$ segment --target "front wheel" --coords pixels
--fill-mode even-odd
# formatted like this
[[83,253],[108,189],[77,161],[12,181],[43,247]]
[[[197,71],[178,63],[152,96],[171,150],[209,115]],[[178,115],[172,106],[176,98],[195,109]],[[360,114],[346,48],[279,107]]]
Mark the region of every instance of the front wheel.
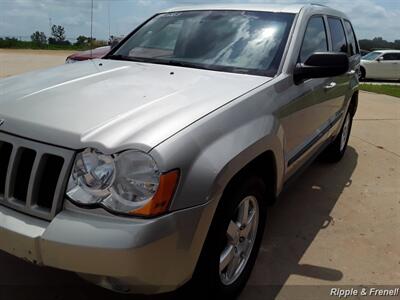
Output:
[[221,200],[216,212],[206,240],[193,278],[189,285],[191,299],[195,295],[200,298],[209,297],[220,299],[235,299],[244,287],[254,266],[262,238],[266,219],[266,199],[267,195],[265,183],[259,177],[249,177],[236,184],[225,194]]

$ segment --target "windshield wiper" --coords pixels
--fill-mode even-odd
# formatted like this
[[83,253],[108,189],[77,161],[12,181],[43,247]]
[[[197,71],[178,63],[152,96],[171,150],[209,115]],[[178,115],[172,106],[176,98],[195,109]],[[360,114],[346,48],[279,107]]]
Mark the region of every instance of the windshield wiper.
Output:
[[107,57],[107,58],[115,60],[120,60],[136,62],[155,63],[162,63],[162,61],[160,60],[149,58],[135,57],[118,54],[116,55],[111,55]]
[[119,54],[116,55],[110,55],[106,57],[108,59],[117,60],[132,61],[136,61],[132,59],[132,57]]
[[171,60],[162,60],[162,61],[158,63],[168,65],[174,66],[191,68],[202,69],[208,70],[213,69],[201,64],[199,64],[193,63],[181,61]]
[[111,55],[107,57],[108,59],[119,60],[129,61],[136,62],[152,63],[157,64],[168,65],[181,67],[194,68],[208,70],[213,69],[206,66],[199,64],[181,61],[173,60],[156,59],[152,58],[145,58],[129,56],[118,54],[116,55]]

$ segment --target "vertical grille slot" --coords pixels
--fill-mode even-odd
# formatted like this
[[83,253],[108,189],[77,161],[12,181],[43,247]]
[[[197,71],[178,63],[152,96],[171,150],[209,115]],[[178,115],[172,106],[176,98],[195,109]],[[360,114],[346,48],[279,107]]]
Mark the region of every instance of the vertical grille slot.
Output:
[[13,198],[22,202],[26,202],[28,186],[31,174],[34,161],[35,160],[36,152],[33,150],[25,148],[20,148],[17,154],[16,171],[14,184],[13,189],[10,193]]
[[9,208],[32,216],[51,221],[62,209],[66,187],[72,166],[75,151],[64,148],[38,142],[16,136],[11,134],[7,134],[0,131],[0,206],[5,206]]
[[12,145],[8,143],[0,141],[0,197],[4,197],[7,171],[11,154],[12,150]]
[[40,165],[40,177],[38,180],[38,185],[37,202],[36,202],[38,206],[51,210],[55,193],[56,188],[64,163],[64,158],[57,156],[48,154],[44,154],[42,158]]

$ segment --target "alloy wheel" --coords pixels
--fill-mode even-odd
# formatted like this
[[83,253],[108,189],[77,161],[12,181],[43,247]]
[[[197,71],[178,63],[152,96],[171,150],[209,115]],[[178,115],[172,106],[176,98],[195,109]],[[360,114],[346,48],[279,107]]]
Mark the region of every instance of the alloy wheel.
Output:
[[219,270],[221,282],[225,285],[232,285],[242,273],[250,257],[257,234],[259,219],[259,208],[257,200],[254,196],[246,196],[239,204],[234,215],[229,224],[226,234],[226,238],[227,242],[220,256]]

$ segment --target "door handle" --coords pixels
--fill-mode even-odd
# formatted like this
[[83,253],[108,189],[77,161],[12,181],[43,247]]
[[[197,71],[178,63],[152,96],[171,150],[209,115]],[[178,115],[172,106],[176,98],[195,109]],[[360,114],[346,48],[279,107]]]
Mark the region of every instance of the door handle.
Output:
[[324,86],[324,89],[327,90],[331,89],[335,87],[336,87],[337,83],[336,85],[336,82],[332,82],[329,84]]

